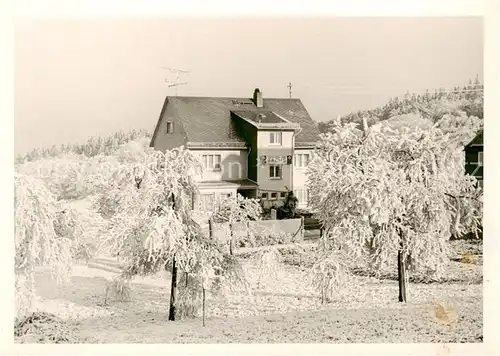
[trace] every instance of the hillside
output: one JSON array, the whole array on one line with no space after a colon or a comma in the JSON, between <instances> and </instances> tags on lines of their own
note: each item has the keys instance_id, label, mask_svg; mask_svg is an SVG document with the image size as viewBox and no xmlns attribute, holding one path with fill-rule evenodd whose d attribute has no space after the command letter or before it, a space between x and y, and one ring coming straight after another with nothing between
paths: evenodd
<instances>
[{"instance_id":1,"label":"hillside","mask_svg":"<svg viewBox=\"0 0 500 356\"><path fill-rule=\"evenodd\" d=\"M150 139L152 135L150 132L143 130L131 130L133 131L126 132L120 131L106 137L99 136L91 137L85 142L81 143L69 143L58 146L54 145L50 148L37 148L23 155L17 155L15 163L23 163L30 162L46 158L58 157L70 155L75 157L75 155L89 158L101 155L107 156L113 154L122 145L137 139L148 138Z\"/></svg>"},{"instance_id":2,"label":"hillside","mask_svg":"<svg viewBox=\"0 0 500 356\"><path fill-rule=\"evenodd\" d=\"M355 112L340 117L341 122L350 122L357 123L361 125L363 117L366 117L369 125L388 120L396 116L412 114L417 114L432 123L436 123L441 120L440 126L446 130L453 129L464 126L469 127L472 137L478 129L482 127L483 117L483 103L484 99L483 86L476 78L475 82L470 81L469 84L461 88L457 87L450 90L438 90L433 93L427 92L424 94L407 94L401 98L397 97L390 100L384 105L373 109ZM323 133L328 132L334 120L318 123L319 130Z\"/></svg>"}]
</instances>

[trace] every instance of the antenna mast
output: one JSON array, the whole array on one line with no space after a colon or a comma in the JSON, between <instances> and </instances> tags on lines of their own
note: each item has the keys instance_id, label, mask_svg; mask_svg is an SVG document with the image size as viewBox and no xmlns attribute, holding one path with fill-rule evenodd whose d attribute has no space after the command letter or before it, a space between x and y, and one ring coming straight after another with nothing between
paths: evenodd
<instances>
[{"instance_id":1,"label":"antenna mast","mask_svg":"<svg viewBox=\"0 0 500 356\"><path fill-rule=\"evenodd\" d=\"M177 69L168 67L162 67L160 68L166 70L171 73L175 74L175 81L171 81L166 78L165 79L165 83L166 81L168 87L175 87L175 96L179 95L178 94L178 86L187 84L188 82L187 81L183 82L179 81L181 73L182 74L189 74L190 72L191 71L181 69Z\"/></svg>"}]
</instances>

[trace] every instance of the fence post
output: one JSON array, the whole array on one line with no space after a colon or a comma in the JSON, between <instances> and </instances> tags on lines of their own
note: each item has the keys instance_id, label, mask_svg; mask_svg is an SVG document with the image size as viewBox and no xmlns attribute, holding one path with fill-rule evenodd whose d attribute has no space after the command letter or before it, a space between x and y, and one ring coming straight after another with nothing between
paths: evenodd
<instances>
[{"instance_id":1,"label":"fence post","mask_svg":"<svg viewBox=\"0 0 500 356\"><path fill-rule=\"evenodd\" d=\"M304 241L305 229L305 221L304 216L301 216L301 240Z\"/></svg>"},{"instance_id":2,"label":"fence post","mask_svg":"<svg viewBox=\"0 0 500 356\"><path fill-rule=\"evenodd\" d=\"M230 255L234 255L235 245L235 239L233 229L233 227L231 223L229 224L230 234L229 249Z\"/></svg>"},{"instance_id":3,"label":"fence post","mask_svg":"<svg viewBox=\"0 0 500 356\"><path fill-rule=\"evenodd\" d=\"M277 218L277 213L276 209L271 209L271 220L276 220Z\"/></svg>"},{"instance_id":4,"label":"fence post","mask_svg":"<svg viewBox=\"0 0 500 356\"><path fill-rule=\"evenodd\" d=\"M209 230L209 237L212 238L213 236L213 230L212 219L210 219L208 220Z\"/></svg>"}]
</instances>

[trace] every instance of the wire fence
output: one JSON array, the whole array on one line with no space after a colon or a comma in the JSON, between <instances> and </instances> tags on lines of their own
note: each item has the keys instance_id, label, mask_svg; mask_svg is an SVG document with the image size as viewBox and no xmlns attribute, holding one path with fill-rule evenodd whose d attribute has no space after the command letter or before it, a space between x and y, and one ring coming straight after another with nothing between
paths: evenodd
<instances>
[{"instance_id":1,"label":"wire fence","mask_svg":"<svg viewBox=\"0 0 500 356\"><path fill-rule=\"evenodd\" d=\"M270 219L254 221L249 221L245 223L233 223L230 227L229 223L216 223L210 220L208 216L205 219L201 218L201 227L204 234L229 245L231 250L242 247L235 246L242 243L246 246L247 241L254 241L255 236L259 236L270 242L265 245L279 245L285 242L270 243L273 241L279 241L284 240L294 242L317 240L322 236L324 230L320 221L307 213L306 215L291 219ZM275 235L269 240L264 236L272 236ZM256 242L259 244L263 242L259 237L260 242Z\"/></svg>"},{"instance_id":2,"label":"wire fence","mask_svg":"<svg viewBox=\"0 0 500 356\"><path fill-rule=\"evenodd\" d=\"M202 228L208 235L222 240L227 239L232 230L233 237L246 237L250 232L254 234L277 233L281 232L295 236L302 233L304 226L303 219L298 218L299 219L270 220L249 221L248 223L234 223L230 228L228 223L216 223L208 221L202 225Z\"/></svg>"}]
</instances>

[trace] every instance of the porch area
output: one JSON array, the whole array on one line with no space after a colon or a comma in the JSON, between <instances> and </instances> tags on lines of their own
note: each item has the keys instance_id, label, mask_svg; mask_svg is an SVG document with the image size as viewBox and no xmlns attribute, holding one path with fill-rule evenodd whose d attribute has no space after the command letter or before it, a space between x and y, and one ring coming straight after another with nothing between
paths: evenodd
<instances>
[{"instance_id":1,"label":"porch area","mask_svg":"<svg viewBox=\"0 0 500 356\"><path fill-rule=\"evenodd\" d=\"M226 181L207 181L198 183L199 194L194 197L194 201L193 208L198 210L207 211L212 211L217 201L232 196L236 196L236 194L240 194L246 198L257 198L257 193L258 187L257 183L247 179L242 180Z\"/></svg>"}]
</instances>

